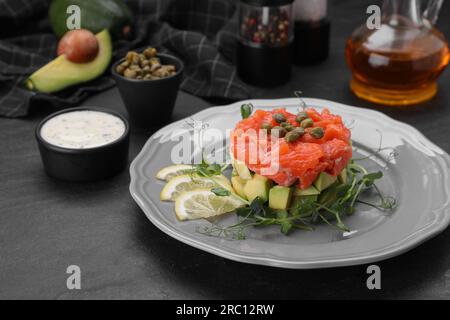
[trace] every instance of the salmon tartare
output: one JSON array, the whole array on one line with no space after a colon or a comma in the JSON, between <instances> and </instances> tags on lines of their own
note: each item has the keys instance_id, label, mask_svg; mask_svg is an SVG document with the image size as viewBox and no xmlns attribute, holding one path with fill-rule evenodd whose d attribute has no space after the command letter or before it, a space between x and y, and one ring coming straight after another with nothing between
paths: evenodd
<instances>
[{"instance_id":1,"label":"salmon tartare","mask_svg":"<svg viewBox=\"0 0 450 320\"><path fill-rule=\"evenodd\" d=\"M301 189L309 188L322 172L335 176L344 170L352 157L351 132L345 125L340 116L332 114L326 109L320 112L312 108L308 108L298 114L290 113L285 108L272 110L256 110L251 116L238 122L235 128L231 133L231 149L233 157L243 162L249 170L266 177L281 186L290 186L295 185ZM265 174L264 170L274 165L275 161L278 171ZM262 129L267 131L267 135L254 135ZM257 154L251 154L256 150Z\"/></svg>"}]
</instances>

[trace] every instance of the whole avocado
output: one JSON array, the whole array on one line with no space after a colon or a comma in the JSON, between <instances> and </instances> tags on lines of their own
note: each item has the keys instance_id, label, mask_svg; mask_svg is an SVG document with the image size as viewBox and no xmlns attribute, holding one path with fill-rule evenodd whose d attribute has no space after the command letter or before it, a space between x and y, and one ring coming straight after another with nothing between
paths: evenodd
<instances>
[{"instance_id":1,"label":"whole avocado","mask_svg":"<svg viewBox=\"0 0 450 320\"><path fill-rule=\"evenodd\" d=\"M67 18L71 15L67 13L67 8L72 5L79 6L81 13L80 21L82 29L87 29L94 33L97 33L104 29L108 29L113 38L118 39L126 38L130 32L133 18L130 10L122 0L53 0L49 8L49 19L52 27L55 33L58 37L62 37L69 30L67 27Z\"/></svg>"}]
</instances>

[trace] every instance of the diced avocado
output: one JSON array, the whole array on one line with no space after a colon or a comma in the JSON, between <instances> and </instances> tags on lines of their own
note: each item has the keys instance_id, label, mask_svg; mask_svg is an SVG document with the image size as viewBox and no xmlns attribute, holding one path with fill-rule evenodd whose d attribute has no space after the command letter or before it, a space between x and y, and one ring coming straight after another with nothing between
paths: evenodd
<instances>
[{"instance_id":1,"label":"diced avocado","mask_svg":"<svg viewBox=\"0 0 450 320\"><path fill-rule=\"evenodd\" d=\"M247 180L245 180L238 176L232 176L231 180L233 188L238 195L246 199L246 195L244 191L245 186L247 182Z\"/></svg>"},{"instance_id":2,"label":"diced avocado","mask_svg":"<svg viewBox=\"0 0 450 320\"><path fill-rule=\"evenodd\" d=\"M315 188L315 187L311 185L311 186L305 189L303 189L295 188L294 196L302 196L317 195L321 193Z\"/></svg>"},{"instance_id":3,"label":"diced avocado","mask_svg":"<svg viewBox=\"0 0 450 320\"><path fill-rule=\"evenodd\" d=\"M269 179L263 176L258 174L254 174L253 177L253 179L267 181L271 182Z\"/></svg>"},{"instance_id":4,"label":"diced avocado","mask_svg":"<svg viewBox=\"0 0 450 320\"><path fill-rule=\"evenodd\" d=\"M292 193L292 188L288 187L279 186L275 186L270 189L269 194L269 207L276 210L284 210L288 209L291 201Z\"/></svg>"},{"instance_id":5,"label":"diced avocado","mask_svg":"<svg viewBox=\"0 0 450 320\"><path fill-rule=\"evenodd\" d=\"M320 192L326 189L336 182L337 178L336 176L332 176L324 172L321 172L318 178L315 180L314 185L316 189Z\"/></svg>"},{"instance_id":6,"label":"diced avocado","mask_svg":"<svg viewBox=\"0 0 450 320\"><path fill-rule=\"evenodd\" d=\"M348 177L347 173L347 169L345 167L340 173L338 176L338 179L341 184L347 184Z\"/></svg>"},{"instance_id":7,"label":"diced avocado","mask_svg":"<svg viewBox=\"0 0 450 320\"><path fill-rule=\"evenodd\" d=\"M319 195L315 194L317 195L311 195L299 196L295 197L293 201L308 202L308 201L313 202L317 202Z\"/></svg>"},{"instance_id":8,"label":"diced avocado","mask_svg":"<svg viewBox=\"0 0 450 320\"><path fill-rule=\"evenodd\" d=\"M269 192L271 185L271 181L268 179L259 175L255 174L255 175L251 180L247 180L247 182L244 188L244 192L248 200L251 202L257 197L261 198L264 202L267 202L269 198Z\"/></svg>"},{"instance_id":9,"label":"diced avocado","mask_svg":"<svg viewBox=\"0 0 450 320\"><path fill-rule=\"evenodd\" d=\"M235 159L234 158L233 165L234 169L235 169L241 178L247 180L251 180L252 178L251 172L250 171L247 167L245 163L239 160Z\"/></svg>"},{"instance_id":10,"label":"diced avocado","mask_svg":"<svg viewBox=\"0 0 450 320\"><path fill-rule=\"evenodd\" d=\"M109 31L105 30L96 35L99 45L99 51L97 56L93 61L86 63L75 63L68 60L65 55L61 55L32 74L26 81L28 89L46 93L51 93L59 91L67 87L92 80L101 75L107 68L110 62L112 54L112 45Z\"/></svg>"}]
</instances>

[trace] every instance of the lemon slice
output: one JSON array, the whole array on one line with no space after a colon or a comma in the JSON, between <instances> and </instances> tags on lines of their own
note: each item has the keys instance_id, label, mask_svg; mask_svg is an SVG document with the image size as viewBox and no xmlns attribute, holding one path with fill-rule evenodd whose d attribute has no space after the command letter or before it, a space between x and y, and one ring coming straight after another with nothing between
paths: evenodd
<instances>
[{"instance_id":1,"label":"lemon slice","mask_svg":"<svg viewBox=\"0 0 450 320\"><path fill-rule=\"evenodd\" d=\"M162 169L156 174L156 178L162 180L168 181L172 179L173 177L190 173L194 170L192 165L178 164L177 165L173 165L166 167Z\"/></svg>"},{"instance_id":2,"label":"lemon slice","mask_svg":"<svg viewBox=\"0 0 450 320\"><path fill-rule=\"evenodd\" d=\"M231 212L246 205L242 200L233 196L217 196L209 189L195 189L197 190L188 191L183 193L176 199L175 208L176 215L179 220L191 220L205 218L209 218Z\"/></svg>"},{"instance_id":3,"label":"lemon slice","mask_svg":"<svg viewBox=\"0 0 450 320\"><path fill-rule=\"evenodd\" d=\"M164 201L174 201L178 196L184 192L189 191L196 189L203 188L208 188L210 189L219 186L231 190L231 185L229 181L225 176L221 175L214 176L209 178L196 175L182 175L174 177L170 180L162 190L160 195L160 199Z\"/></svg>"}]
</instances>

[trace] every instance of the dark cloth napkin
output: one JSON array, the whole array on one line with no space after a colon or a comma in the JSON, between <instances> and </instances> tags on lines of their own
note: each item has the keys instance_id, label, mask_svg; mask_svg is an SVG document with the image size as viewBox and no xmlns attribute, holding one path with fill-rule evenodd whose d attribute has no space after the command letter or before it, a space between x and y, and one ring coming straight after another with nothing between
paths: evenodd
<instances>
[{"instance_id":1,"label":"dark cloth napkin","mask_svg":"<svg viewBox=\"0 0 450 320\"><path fill-rule=\"evenodd\" d=\"M221 98L229 100L242 100L249 96L244 84L237 77L233 62L233 56L237 23L237 1L232 0L125 0L134 14L134 26L132 36L127 40L121 40L114 43L113 59L120 59L128 50L154 46L160 50L177 56L185 62L185 76L180 88L188 93L207 98ZM49 105L55 107L70 107L78 104L90 95L114 87L114 81L108 72L91 82L72 87L55 94L46 94L31 92L24 87L23 82L29 75L54 58L58 41L51 29L47 17L47 13L50 0L0 0L0 116L9 117L17 117L26 116L34 105Z\"/></svg>"}]
</instances>

